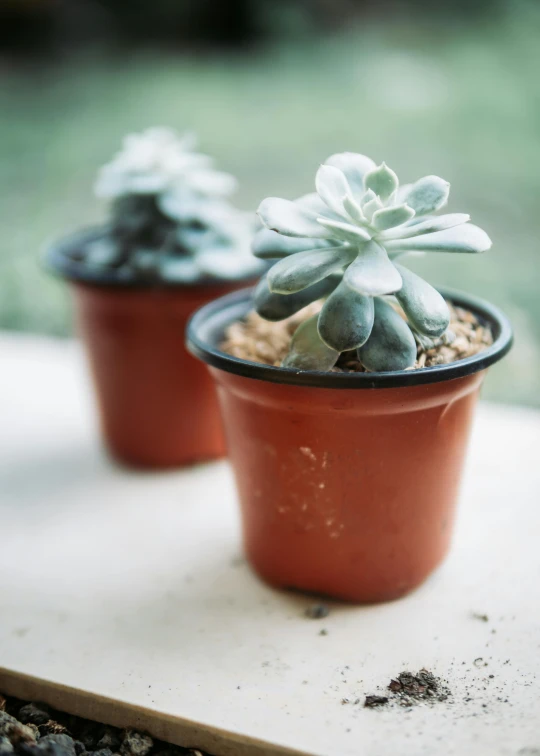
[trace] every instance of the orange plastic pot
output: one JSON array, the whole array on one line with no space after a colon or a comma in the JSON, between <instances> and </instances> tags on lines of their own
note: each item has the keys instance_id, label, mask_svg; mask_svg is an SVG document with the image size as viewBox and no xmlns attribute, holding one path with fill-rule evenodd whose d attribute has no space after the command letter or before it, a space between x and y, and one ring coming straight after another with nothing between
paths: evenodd
<instances>
[{"instance_id":1,"label":"orange plastic pot","mask_svg":"<svg viewBox=\"0 0 540 756\"><path fill-rule=\"evenodd\" d=\"M186 350L183 337L188 319L197 308L221 295L244 286L246 282L207 282L196 285L141 286L129 280L121 284L111 274L107 280L101 272L91 277L81 265L71 264L61 248L53 247L49 256L49 264L71 281L78 327L85 346L94 383L103 437L106 445L116 459L131 466L150 468L175 467L224 456L225 448L221 420L213 382L203 365ZM75 243L67 239L63 244Z\"/></svg>"},{"instance_id":2,"label":"orange plastic pot","mask_svg":"<svg viewBox=\"0 0 540 756\"><path fill-rule=\"evenodd\" d=\"M456 303L473 311L492 327L496 342L483 353L454 364L397 373L346 374L303 372L257 365L230 357L217 349L226 326L246 313L250 306L249 295L243 291L208 305L194 316L188 330L190 350L207 362L216 382L241 505L245 553L257 573L271 585L308 591L356 602L378 602L402 597L423 582L445 557L450 544L459 484L475 405L486 368L509 351L512 331L504 315L490 305L459 295L447 295Z\"/></svg>"}]
</instances>

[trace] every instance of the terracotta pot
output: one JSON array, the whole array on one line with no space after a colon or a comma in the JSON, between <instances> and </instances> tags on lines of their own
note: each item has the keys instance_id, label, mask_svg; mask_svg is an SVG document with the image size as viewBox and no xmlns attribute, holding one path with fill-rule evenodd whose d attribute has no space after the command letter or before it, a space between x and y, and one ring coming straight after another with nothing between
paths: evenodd
<instances>
[{"instance_id":1,"label":"terracotta pot","mask_svg":"<svg viewBox=\"0 0 540 756\"><path fill-rule=\"evenodd\" d=\"M474 408L487 367L502 357L511 347L511 329L504 315L488 304L462 295L442 292L456 304L474 312L492 328L496 343L480 354L450 365L392 373L348 374L305 372L259 365L230 357L217 349L227 325L245 315L250 307L249 293L239 292L206 306L194 316L188 328L188 344L193 353L208 363L217 385L230 456L238 485L246 554L253 567L270 585L299 589L357 602L378 602L402 597L424 581L443 559L450 545L458 490Z\"/></svg>"},{"instance_id":2,"label":"terracotta pot","mask_svg":"<svg viewBox=\"0 0 540 756\"><path fill-rule=\"evenodd\" d=\"M90 274L79 264L69 262L63 253L66 245L80 241L80 234L51 249L48 260L54 269L70 280L73 291L79 331L85 345L95 387L103 435L106 445L115 458L131 466L157 468L174 467L224 456L225 448L220 415L213 383L204 366L190 355L184 345L183 336L188 318L197 308L223 294L245 286L246 281L206 281L195 285L141 286L132 281L118 282L110 272Z\"/></svg>"}]
</instances>

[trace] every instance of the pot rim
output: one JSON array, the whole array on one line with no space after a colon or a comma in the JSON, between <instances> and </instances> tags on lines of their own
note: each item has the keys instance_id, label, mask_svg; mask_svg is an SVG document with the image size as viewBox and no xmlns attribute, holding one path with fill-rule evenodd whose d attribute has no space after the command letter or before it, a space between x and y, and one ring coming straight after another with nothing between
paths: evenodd
<instances>
[{"instance_id":1,"label":"pot rim","mask_svg":"<svg viewBox=\"0 0 540 756\"><path fill-rule=\"evenodd\" d=\"M274 383L333 389L369 389L402 387L435 383L468 376L487 368L501 359L509 352L513 341L512 327L506 315L497 307L482 299L454 289L441 288L440 293L453 304L468 310L490 325L494 338L493 344L479 353L452 363L411 370L363 373L336 373L321 371L301 371L291 368L276 367L244 360L225 353L217 347L223 337L225 329L232 323L243 318L252 307L252 288L244 288L208 303L196 311L188 322L186 332L186 346L192 354L212 367L241 376Z\"/></svg>"},{"instance_id":2,"label":"pot rim","mask_svg":"<svg viewBox=\"0 0 540 756\"><path fill-rule=\"evenodd\" d=\"M80 262L69 257L67 251L105 234L107 230L107 225L95 225L76 230L49 243L45 248L42 257L43 263L46 269L56 275L72 282L123 289L184 289L202 286L251 282L261 275L255 272L233 278L205 275L191 281L182 281L168 282L161 280L145 281L130 272L124 277L119 277L115 269L105 268L90 268Z\"/></svg>"}]
</instances>

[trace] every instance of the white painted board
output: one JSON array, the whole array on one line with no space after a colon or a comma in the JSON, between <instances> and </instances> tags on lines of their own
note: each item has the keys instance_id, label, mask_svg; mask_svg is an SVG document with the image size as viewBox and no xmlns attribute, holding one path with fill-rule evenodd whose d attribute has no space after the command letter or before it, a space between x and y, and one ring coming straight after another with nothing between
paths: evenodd
<instances>
[{"instance_id":1,"label":"white painted board","mask_svg":"<svg viewBox=\"0 0 540 756\"><path fill-rule=\"evenodd\" d=\"M400 601L370 608L333 604L328 618L316 621L303 616L310 599L264 587L242 560L235 496L229 464L221 462L165 474L133 473L111 465L100 450L82 357L76 343L7 335L0 337L0 668L0 690L50 701L70 711L117 724L134 724L177 743L205 748L219 756L299 752L316 756L428 756L438 755L510 756L540 752L540 412L490 405L481 406L475 428L454 547L446 564L418 592ZM365 694L382 693L390 679L404 669L415 671L425 666L448 680L454 702L406 709L370 710L362 707ZM488 614L488 622L473 617L473 613Z\"/></svg>"}]
</instances>

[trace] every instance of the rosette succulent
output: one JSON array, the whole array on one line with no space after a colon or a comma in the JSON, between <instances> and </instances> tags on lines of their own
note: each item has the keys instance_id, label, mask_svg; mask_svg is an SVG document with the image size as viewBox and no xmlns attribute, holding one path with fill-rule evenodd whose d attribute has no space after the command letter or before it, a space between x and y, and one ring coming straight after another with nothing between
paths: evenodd
<instances>
[{"instance_id":1,"label":"rosette succulent","mask_svg":"<svg viewBox=\"0 0 540 756\"><path fill-rule=\"evenodd\" d=\"M150 279L166 282L188 282L207 277L234 278L256 272L262 266L250 253L250 244L256 221L252 215L240 211L229 202L228 197L236 188L234 176L215 170L211 157L195 151L196 139L192 134L181 136L167 128L151 128L141 133L126 136L121 151L100 170L95 189L97 196L112 200L110 221L100 234L85 245L81 262L94 268L113 268L120 278Z\"/></svg>"},{"instance_id":2,"label":"rosette succulent","mask_svg":"<svg viewBox=\"0 0 540 756\"><path fill-rule=\"evenodd\" d=\"M282 320L312 302L324 298L321 312L303 323L295 333L284 366L307 370L329 370L342 352L356 350L361 363L368 371L392 371L411 368L416 360L417 342L425 345L446 334L450 318L448 307L440 292L400 263L406 254L437 252L477 253L490 249L491 241L483 230L469 222L469 215L460 213L434 215L447 203L450 185L438 176L426 176L415 183L400 186L396 174L384 163L378 166L368 157L353 152L332 155L319 169L315 181L316 191L293 201L276 198L264 199L257 212L265 227L256 232L253 244L254 255L264 259L280 258L261 281L255 293L255 309L267 320Z\"/></svg>"}]
</instances>

